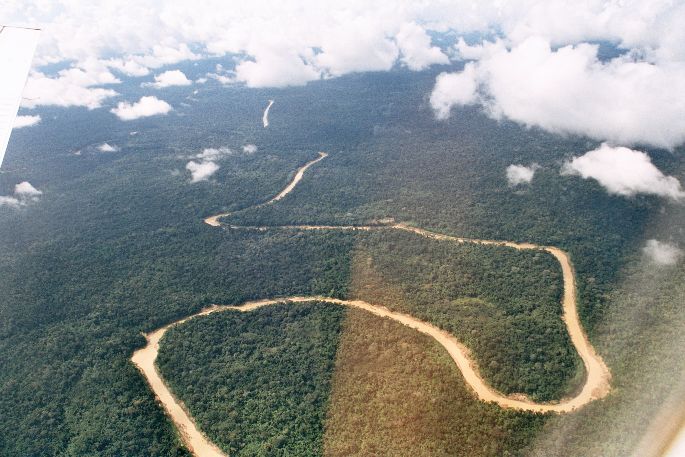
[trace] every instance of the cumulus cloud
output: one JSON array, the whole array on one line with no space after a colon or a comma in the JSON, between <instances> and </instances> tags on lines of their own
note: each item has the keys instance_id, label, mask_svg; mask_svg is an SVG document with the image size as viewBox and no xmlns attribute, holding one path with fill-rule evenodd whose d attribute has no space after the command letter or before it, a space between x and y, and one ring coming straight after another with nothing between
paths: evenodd
<instances>
[{"instance_id":1,"label":"cumulus cloud","mask_svg":"<svg viewBox=\"0 0 685 457\"><path fill-rule=\"evenodd\" d=\"M41 115L18 115L15 119L13 129L17 129L36 125L41 122Z\"/></svg>"},{"instance_id":2,"label":"cumulus cloud","mask_svg":"<svg viewBox=\"0 0 685 457\"><path fill-rule=\"evenodd\" d=\"M192 159L199 159L189 161L186 165L186 169L191 172L191 182L194 183L208 180L220 167L216 162L222 159L235 154L233 150L224 146L216 148L205 148L199 153L191 156ZM245 147L243 147L243 151L246 152Z\"/></svg>"},{"instance_id":3,"label":"cumulus cloud","mask_svg":"<svg viewBox=\"0 0 685 457\"><path fill-rule=\"evenodd\" d=\"M376 20L372 20L367 17L353 18L350 24L340 24L321 37L321 44L322 52L315 57L315 63L327 74L333 76L339 76L347 73L371 71L386 71L392 68L399 55L399 49L395 41L391 39L384 33L383 28Z\"/></svg>"},{"instance_id":4,"label":"cumulus cloud","mask_svg":"<svg viewBox=\"0 0 685 457\"><path fill-rule=\"evenodd\" d=\"M101 152L115 152L119 151L119 147L110 144L105 142L96 147Z\"/></svg>"},{"instance_id":5,"label":"cumulus cloud","mask_svg":"<svg viewBox=\"0 0 685 457\"><path fill-rule=\"evenodd\" d=\"M42 194L42 191L38 190L31 184L27 180L15 185L15 189L14 191L15 195L23 197L36 197Z\"/></svg>"},{"instance_id":6,"label":"cumulus cloud","mask_svg":"<svg viewBox=\"0 0 685 457\"><path fill-rule=\"evenodd\" d=\"M18 208L26 205L31 201L37 201L42 193L43 192L37 189L27 181L24 181L15 185L13 196L0 196L0 206L7 206L13 208Z\"/></svg>"},{"instance_id":7,"label":"cumulus cloud","mask_svg":"<svg viewBox=\"0 0 685 457\"><path fill-rule=\"evenodd\" d=\"M227 147L221 147L217 148L206 148L200 153L193 157L207 161L216 160L220 158L225 156L232 155L233 151Z\"/></svg>"},{"instance_id":8,"label":"cumulus cloud","mask_svg":"<svg viewBox=\"0 0 685 457\"><path fill-rule=\"evenodd\" d=\"M202 57L193 52L185 42L178 42L169 44L154 44L149 52L139 55L132 55L126 57L135 62L142 67L151 68L153 69L183 61L190 60L196 60ZM149 43L141 43L141 45L146 46L150 44Z\"/></svg>"},{"instance_id":9,"label":"cumulus cloud","mask_svg":"<svg viewBox=\"0 0 685 457\"><path fill-rule=\"evenodd\" d=\"M528 126L538 126L551 132L577 134L624 144L646 144L670 149L685 142L685 63L681 62L659 65L650 62L634 60L633 56L622 56L603 63L597 58L597 45L583 44L553 50L548 39L532 37L511 48L500 42L485 44L480 61L468 63L463 72L439 75L431 99L431 104L438 119L446 119L452 106L480 104L492 118L507 118Z\"/></svg>"},{"instance_id":10,"label":"cumulus cloud","mask_svg":"<svg viewBox=\"0 0 685 457\"><path fill-rule=\"evenodd\" d=\"M504 2L485 2L476 0L428 1L398 0L394 2L369 2L364 0L301 2L276 2L257 0L243 4L238 8L227 8L221 0L190 3L180 0L144 3L128 0L99 4L97 8L86 8L83 0L53 0L47 8L42 0L23 0L5 5L0 15L3 23L41 25L45 31L39 53L40 62L77 61L110 54L110 59L151 67L196 57L188 45L215 54L230 53L255 55L253 49L286 42L298 53L307 48L320 48L325 34L353 36L358 30L368 28L379 30L393 38L404 24L416 23L432 31L456 30L461 33L499 31L514 42L520 42L531 36L543 36L558 44L590 40L605 40L620 43L624 46L649 48L666 57L685 58L685 33L682 28L685 6L680 2L629 0L621 2L594 0L571 2L564 0L515 0Z\"/></svg>"},{"instance_id":11,"label":"cumulus cloud","mask_svg":"<svg viewBox=\"0 0 685 457\"><path fill-rule=\"evenodd\" d=\"M431 39L424 29L415 23L407 23L401 27L396 37L396 40L402 55L401 60L409 69L417 71L422 70L433 64L445 64L449 63L449 58L442 51L439 47L431 46Z\"/></svg>"},{"instance_id":12,"label":"cumulus cloud","mask_svg":"<svg viewBox=\"0 0 685 457\"><path fill-rule=\"evenodd\" d=\"M203 57L240 56L228 73L209 75L226 84L241 83L251 87L299 85L352 72L389 70L399 62L413 70L446 61L444 50L432 45L429 37L437 32L456 37L472 32L499 37L498 45L470 46L460 40L456 48L461 57L476 60L459 79L442 77L431 100L439 117L446 118L454 105L480 103L491 116L542 127L554 132L587 135L598 140L624 144L642 143L670 148L685 142L683 113L685 77L685 2L653 0L584 0L576 3L565 0L514 0L503 2L486 2L475 0L369 2L365 0L301 2L272 2L265 0L246 2L239 8L229 8L220 0L193 3L177 0L143 3L132 0L99 3L97 8L85 7L84 0L53 0L47 8L43 0L25 0L2 6L0 22L40 26L44 29L37 55L38 66L56 62L69 67L55 74L32 73L24 106L52 105L98 107L117 92L103 85L117 84L116 72L139 77L165 65ZM625 56L602 63L588 41L609 41L628 51Z\"/></svg>"},{"instance_id":13,"label":"cumulus cloud","mask_svg":"<svg viewBox=\"0 0 685 457\"><path fill-rule=\"evenodd\" d=\"M319 71L297 54L292 52L280 53L268 51L259 53L254 60L244 60L235 67L235 76L232 78L216 74L207 76L213 77L223 83L243 82L249 87L279 87L303 85L308 82L319 79L321 76Z\"/></svg>"},{"instance_id":14,"label":"cumulus cloud","mask_svg":"<svg viewBox=\"0 0 685 457\"><path fill-rule=\"evenodd\" d=\"M105 84L114 84L120 82L112 74L105 71L101 73L94 69L88 71L80 69L72 69L59 72L58 77L50 77L38 71L32 72L26 85L22 105L27 108L50 105L63 107L80 106L92 109L101 107L104 101L119 94L115 90L93 86Z\"/></svg>"},{"instance_id":15,"label":"cumulus cloud","mask_svg":"<svg viewBox=\"0 0 685 457\"><path fill-rule=\"evenodd\" d=\"M539 165L535 163L529 166L517 165L513 164L507 167L506 172L507 180L511 186L517 186L515 185L530 183L534 176L535 172L539 167Z\"/></svg>"},{"instance_id":16,"label":"cumulus cloud","mask_svg":"<svg viewBox=\"0 0 685 457\"><path fill-rule=\"evenodd\" d=\"M484 46L476 44L477 45L470 45L466 43L463 37L460 37L455 45L456 57L463 60L478 60L483 56L484 52Z\"/></svg>"},{"instance_id":17,"label":"cumulus cloud","mask_svg":"<svg viewBox=\"0 0 685 457\"><path fill-rule=\"evenodd\" d=\"M210 161L205 161L199 162L191 161L186 164L186 168L191 174L191 182L195 183L207 180L221 167L214 162Z\"/></svg>"},{"instance_id":18,"label":"cumulus cloud","mask_svg":"<svg viewBox=\"0 0 685 457\"><path fill-rule=\"evenodd\" d=\"M476 75L476 67L472 64L467 64L462 72L456 73L442 73L437 77L435 85L430 97L430 104L434 111L436 117L441 120L449 119L451 110L454 106L474 104L478 99L478 83Z\"/></svg>"},{"instance_id":19,"label":"cumulus cloud","mask_svg":"<svg viewBox=\"0 0 685 457\"><path fill-rule=\"evenodd\" d=\"M659 241L655 239L649 239L646 243L642 250L646 258L651 262L655 264L664 266L673 265L677 263L683 255L683 251L679 248L671 244Z\"/></svg>"},{"instance_id":20,"label":"cumulus cloud","mask_svg":"<svg viewBox=\"0 0 685 457\"><path fill-rule=\"evenodd\" d=\"M192 83L181 70L169 70L155 76L155 81L151 83L143 83L143 86L148 86L153 87L158 89L175 86L184 86L191 85Z\"/></svg>"},{"instance_id":21,"label":"cumulus cloud","mask_svg":"<svg viewBox=\"0 0 685 457\"><path fill-rule=\"evenodd\" d=\"M157 115L164 115L171 111L172 107L168 103L153 96L142 96L139 101L134 103L124 102L118 103L117 107L110 110L122 120L126 121Z\"/></svg>"},{"instance_id":22,"label":"cumulus cloud","mask_svg":"<svg viewBox=\"0 0 685 457\"><path fill-rule=\"evenodd\" d=\"M150 69L147 67L134 60L128 59L110 59L106 61L106 65L111 68L120 72L128 76L139 77L145 76L150 73Z\"/></svg>"},{"instance_id":23,"label":"cumulus cloud","mask_svg":"<svg viewBox=\"0 0 685 457\"><path fill-rule=\"evenodd\" d=\"M665 176L657 167L653 165L650 158L646 153L623 147L612 147L604 143L598 148L588 152L582 156L576 157L562 167L562 174L578 175L585 179L594 179L611 194L630 197L639 194L647 194L665 197L675 200L682 200L685 194L677 178L670 176Z\"/></svg>"},{"instance_id":24,"label":"cumulus cloud","mask_svg":"<svg viewBox=\"0 0 685 457\"><path fill-rule=\"evenodd\" d=\"M0 196L0 207L5 206L16 208L20 207L22 204L18 198L10 196Z\"/></svg>"},{"instance_id":25,"label":"cumulus cloud","mask_svg":"<svg viewBox=\"0 0 685 457\"><path fill-rule=\"evenodd\" d=\"M59 71L56 75L48 75L39 71L32 72L27 82L22 106L29 108L47 105L67 107L74 106L82 106L91 109L99 108L108 99L119 94L114 89L95 86L118 84L122 82L109 70L113 69L130 76L143 76L149 74L149 68L156 68L170 63L197 58L184 44L176 48L156 45L152 47L150 54L143 56L132 56L105 59L95 54L75 63L71 68ZM166 72L160 75L163 79L150 83L155 87L168 87L164 85L179 85L179 75L175 74L163 76ZM53 58L48 61L61 61L69 59ZM88 49L88 43L81 43L84 50Z\"/></svg>"},{"instance_id":26,"label":"cumulus cloud","mask_svg":"<svg viewBox=\"0 0 685 457\"><path fill-rule=\"evenodd\" d=\"M242 147L244 153L251 154L255 153L258 149L256 145L252 144L247 144Z\"/></svg>"}]
</instances>

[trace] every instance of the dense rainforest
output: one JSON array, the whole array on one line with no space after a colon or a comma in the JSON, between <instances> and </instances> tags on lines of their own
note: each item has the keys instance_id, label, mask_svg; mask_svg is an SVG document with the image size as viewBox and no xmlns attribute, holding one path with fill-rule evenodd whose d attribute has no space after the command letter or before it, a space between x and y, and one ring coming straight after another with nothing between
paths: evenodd
<instances>
[{"instance_id":1,"label":"dense rainforest","mask_svg":"<svg viewBox=\"0 0 685 457\"><path fill-rule=\"evenodd\" d=\"M537 401L549 401L569 396L583 379L582 364L571 344L561 317L561 272L558 264L552 256L543 252L523 251L507 248L430 240L407 233L387 230L363 237L355 247L352 280L354 296L375 303L380 303L430 322L452 333L472 351L481 372L494 388L507 394L522 393Z\"/></svg>"},{"instance_id":2,"label":"dense rainforest","mask_svg":"<svg viewBox=\"0 0 685 457\"><path fill-rule=\"evenodd\" d=\"M168 380L173 391L182 398L203 431L229 455L248 456L320 456L331 381L341 326L345 313L344 307L328 304L283 305L266 307L249 313L233 311L215 314L174 327L164 337L157 363L162 374Z\"/></svg>"},{"instance_id":3,"label":"dense rainforest","mask_svg":"<svg viewBox=\"0 0 685 457\"><path fill-rule=\"evenodd\" d=\"M9 195L17 182L30 181L43 195L19 208L0 206L0 455L75 456L188 455L177 434L128 358L145 341L141 334L214 303L235 304L249 299L299 294L373 298L440 324L468 344L489 382L506 392L522 392L539 399L557 399L578 384L578 362L559 320L559 267L546 255L480 247L453 246L396 233L301 232L282 230L259 232L217 229L201 223L207 215L248 208L280 192L298 167L324 150L330 155L307 172L295 191L276 205L242 211L232 217L233 223L275 225L287 223L367 223L387 217L458 236L527 241L568 250L577 271L580 315L593 342L612 370L614 391L608 398L568 415L542 416L507 411L476 401L443 353L397 328L391 347L407 344L416 357L429 357L437 378L461 386L439 415L421 419L452 422L451 412L471 419L488 411L480 426L471 422L457 434L435 434L434 449L475 450L471 455L630 455L684 367L679 352L685 323L678 307L684 281L682 265L657 269L645 263L639 250L648 237L685 238L664 228L685 225L684 208L652 197L610 197L597 183L558 173L564 161L597 146L584 138L561 137L491 119L474 109L460 109L449 122L436 122L426 103L436 72L396 71L345 76L296 88L272 90L226 88L210 82L188 101L190 88L168 88L163 94L176 109L167 116L122 123L106 110L42 108L43 124L14 134L0 176L0 195ZM231 148L217 162L220 168L209 181L192 183L184 166L208 148ZM540 164L531 185L508 186L504 172L508 164ZM668 175L685 176L676 159L683 151L648 150L655 164ZM320 451L348 449L350 424L338 424L338 438L319 437ZM338 354L321 354L320 363L342 365L346 347L360 347L360 336L347 341L343 319ZM378 352L368 340L364 357L396 367L405 353ZM336 379L334 370L329 404L360 418L369 412L336 402L336 386L350 385ZM409 368L422 399L437 386ZM385 411L381 396L368 399L380 415L403 410L389 400ZM230 326L225 317L188 324L202 332L212 325ZM268 130L261 126L261 114L267 99L274 99ZM285 338L277 322L261 322L272 338ZM370 427L362 441L372 447L384 442ZM104 142L119 146L119 152L101 153L96 146ZM295 329L314 318L292 316ZM300 358L309 348L295 345L293 358ZM407 422L384 422L396 432ZM218 387L223 372L205 381ZM133 97L140 89L135 81L127 83ZM214 341L228 341L217 326ZM185 72L207 71L203 62ZM257 144L257 152L244 152L245 144ZM209 402L218 391L192 401ZM377 372L368 379L391 382ZM184 383L181 373L169 382Z\"/></svg>"}]
</instances>

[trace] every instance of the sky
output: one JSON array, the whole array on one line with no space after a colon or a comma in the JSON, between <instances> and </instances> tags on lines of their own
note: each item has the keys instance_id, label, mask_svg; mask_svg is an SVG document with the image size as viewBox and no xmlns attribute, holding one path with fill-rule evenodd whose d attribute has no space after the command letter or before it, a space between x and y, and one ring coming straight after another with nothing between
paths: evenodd
<instances>
[{"instance_id":1,"label":"sky","mask_svg":"<svg viewBox=\"0 0 685 457\"><path fill-rule=\"evenodd\" d=\"M44 28L23 104L27 108L43 105L101 107L117 96L116 85L123 75L146 77L149 89L192 84L180 70L157 70L184 61L219 55L233 57L234 66L221 75L221 82L256 87L282 87L362 71L386 71L400 65L416 72L433 65L467 60L466 70L441 74L430 99L438 119L448 119L459 105L478 105L493 118L502 118L554 132L577 134L622 146L643 145L671 149L685 143L685 24L685 2L658 0L588 0L432 1L273 1L257 0L249 2L210 0L202 2L166 1L4 0L0 23ZM608 62L598 60L596 42L604 40L616 45L626 52ZM453 36L455 45L441 48L432 43L431 36L437 33ZM48 74L42 67L50 62L64 65L58 74ZM460 36L474 33L489 39L467 43Z\"/></svg>"},{"instance_id":2,"label":"sky","mask_svg":"<svg viewBox=\"0 0 685 457\"><path fill-rule=\"evenodd\" d=\"M567 164L564 173L598 181L612 194L628 197L646 191L671 199L682 199L680 183L656 169L642 151L648 148L674 149L685 144L685 15L685 2L668 0L498 0L301 1L244 1L208 0L204 2L132 0L102 1L68 0L5 0L0 11L0 23L43 28L16 128L26 128L46 122L31 110L40 106L81 106L91 109L105 109L125 123L145 116L164 116L174 109L163 97L165 87L200 85L210 77L228 86L265 87L295 86L356 72L385 71L400 67L417 72L436 65L444 66L427 98L437 122L448 122L464 106L477 106L492 119L507 119L528 127L537 127L556 134L586 136L607 146ZM211 57L225 57L226 64L194 82L173 65ZM146 95L130 98L118 86L124 77L139 78ZM530 184L534 174L533 168L510 168L507 172L510 184ZM620 52L610 60L599 56L598 42L612 43ZM611 176L613 168L621 170L621 176Z\"/></svg>"}]
</instances>

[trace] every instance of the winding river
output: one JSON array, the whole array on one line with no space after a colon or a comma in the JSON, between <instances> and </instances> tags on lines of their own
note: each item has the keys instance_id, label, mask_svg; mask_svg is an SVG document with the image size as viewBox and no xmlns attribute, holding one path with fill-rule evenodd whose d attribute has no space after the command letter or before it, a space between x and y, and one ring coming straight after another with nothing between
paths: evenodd
<instances>
[{"instance_id":1,"label":"winding river","mask_svg":"<svg viewBox=\"0 0 685 457\"><path fill-rule=\"evenodd\" d=\"M269 100L269 104L268 105L265 109L263 113L263 119L262 117L263 123L263 127L266 128L269 126L269 121L268 119L269 111L274 102L274 100Z\"/></svg>"},{"instance_id":2,"label":"winding river","mask_svg":"<svg viewBox=\"0 0 685 457\"><path fill-rule=\"evenodd\" d=\"M274 226L244 226L224 225L220 219L228 217L232 213L223 213L203 219L206 224L216 227L225 226L233 229L254 230L344 230L348 231L401 230L423 237L445 242L493 245L516 249L545 251L555 257L562 269L564 292L562 301L563 319L573 344L584 364L585 374L584 384L575 396L552 403L537 403L519 396L507 396L493 389L482 377L467 348L449 333L433 325L406 314L392 311L384 306L359 300L345 300L320 296L304 296L276 297L247 302L238 306L214 305L146 334L147 345L133 354L132 360L145 377L169 416L179 431L184 442L193 454L199 457L213 457L226 455L200 431L184 404L172 394L155 365L162 336L170 327L183 324L191 319L217 312L230 311L249 312L262 307L280 303L298 303L318 301L362 309L374 315L394 320L431 337L445 348L463 375L466 383L481 401L497 403L500 407L537 412L571 412L594 400L605 396L609 393L611 376L608 368L589 341L581 325L578 313L574 270L568 254L557 247L515 242L464 238L441 234L401 223L358 226L302 225ZM276 196L256 207L273 204L288 195L302 179L306 170L328 156L321 151L318 157L299 168L290 183Z\"/></svg>"}]
</instances>

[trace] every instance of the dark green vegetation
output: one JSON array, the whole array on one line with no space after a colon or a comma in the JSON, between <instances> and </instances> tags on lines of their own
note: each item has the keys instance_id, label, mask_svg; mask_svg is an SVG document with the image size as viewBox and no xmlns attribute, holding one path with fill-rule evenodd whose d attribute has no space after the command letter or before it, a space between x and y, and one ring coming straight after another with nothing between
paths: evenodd
<instances>
[{"instance_id":1,"label":"dark green vegetation","mask_svg":"<svg viewBox=\"0 0 685 457\"><path fill-rule=\"evenodd\" d=\"M596 183L558 174L562 161L596 146L575 137L563 138L489 119L476 110L461 110L447 123L437 123L425 105L435 74L398 72L349 76L292 89L262 91L206 85L189 108L179 105L193 88L174 89L159 93L176 108L170 115L125 123L104 110L42 109L43 124L19 131L13 138L0 174L0 195L8 195L15 184L25 179L44 192L40 201L18 210L0 206L0 455L59 455L138 456L184 454L178 439L128 358L143 342L140 331L151 330L212 303L238 303L246 299L295 294L349 295L351 262L357 238L351 233L242 232L213 229L201 223L202 216L257 204L279 192L297 168L323 150L331 155L308 171L298 189L276 205L238 214L233 221L273 224L288 222L363 223L386 216L427 228L468 237L527 241L558 246L569 251L578 273L581 317L615 377L613 396L574 414L548 420L521 414L516 425L521 441L510 447L514 455L530 445L540 454L623 456L638 442L651 414L678 381L682 328L682 265L657 269L644 265L638 250L647 237L683 243L683 208L652 197L621 198L609 196ZM460 322L491 332L490 323L505 319L516 331L528 322L530 305L547 302L553 291L539 290L541 301L521 295L521 313L516 314L487 289L465 291L491 304L461 318ZM238 152L245 142L259 145L256 155L235 154L219 160L220 169L210 182L189 184L185 164L205 147L229 146ZM452 298L449 290L428 292L411 284L400 263L384 281L397 285L397 302L413 306L431 296ZM475 441L482 443L483 455L502 455L499 437L467 429L453 445L466 450ZM390 257L422 260L412 267L436 284L427 255L395 243L396 252L373 258L388 267ZM508 188L503 170L511 163L542 165L530 186ZM649 151L658 168L683 180L682 149L674 152ZM495 382L518 391L518 380L560 374L555 393L569 380L570 371L545 371L517 373ZM123 147L120 153L98 154L91 147L105 141ZM274 98L269 129L261 128L261 114L268 98ZM657 381L648 377L651 369L670 374ZM459 407L474 408L474 399L464 396ZM493 415L503 422L509 413L493 409ZM560 340L555 339L540 349L550 352ZM511 357L527 346L517 340ZM427 251L448 249L439 244L424 247ZM127 86L134 97L139 82ZM535 326L551 321L545 314ZM470 341L476 351L479 343L475 335ZM530 393L554 396L539 389ZM534 371L537 360L525 364Z\"/></svg>"},{"instance_id":2,"label":"dark green vegetation","mask_svg":"<svg viewBox=\"0 0 685 457\"><path fill-rule=\"evenodd\" d=\"M481 372L495 388L505 393L523 393L538 401L558 399L571 392L582 380L582 363L573 348L561 318L561 300L562 288L560 267L554 258L546 253L425 239L413 234L388 230L371 234L358 244L354 271L355 291L359 298L386 305L433 323L455 335L472 350ZM399 293L387 296L388 289Z\"/></svg>"},{"instance_id":3,"label":"dark green vegetation","mask_svg":"<svg viewBox=\"0 0 685 457\"><path fill-rule=\"evenodd\" d=\"M465 385L460 372L445 350L429 337L388 319L382 319L360 310L351 309L345 320L337 357L324 443L324 454L329 457L382 455L435 457L460 456L466 457L523 455L544 421L544 416L512 411L503 411L497 406L474 401L471 393Z\"/></svg>"},{"instance_id":4,"label":"dark green vegetation","mask_svg":"<svg viewBox=\"0 0 685 457\"><path fill-rule=\"evenodd\" d=\"M271 306L247 313L233 312L219 313L206 318L197 319L171 329L163 339L157 364L162 374L168 380L173 391L183 400L202 430L206 432L209 438L232 456L320 456L332 374L341 325L346 309L340 306L328 304L293 305L285 304Z\"/></svg>"},{"instance_id":5,"label":"dark green vegetation","mask_svg":"<svg viewBox=\"0 0 685 457\"><path fill-rule=\"evenodd\" d=\"M682 348L685 344L685 313L683 309L683 298L685 294L685 269L682 264L669 267L659 267L633 259L622 271L614 289L608 294L604 320L597 326L595 342L612 370L615 394L604 401L589 405L577 414L557 417L548 423L541 434L531 455L538 457L562 457L570 455L604 455L642 457L654 449L655 437L665 427L654 420L660 414L665 414L666 425L680 417L685 399L685 359L682 355ZM647 230L648 236L666 240L673 232L673 227L685 226L685 211L678 209L653 218ZM682 246L685 240L676 230L679 236L674 237Z\"/></svg>"}]
</instances>

